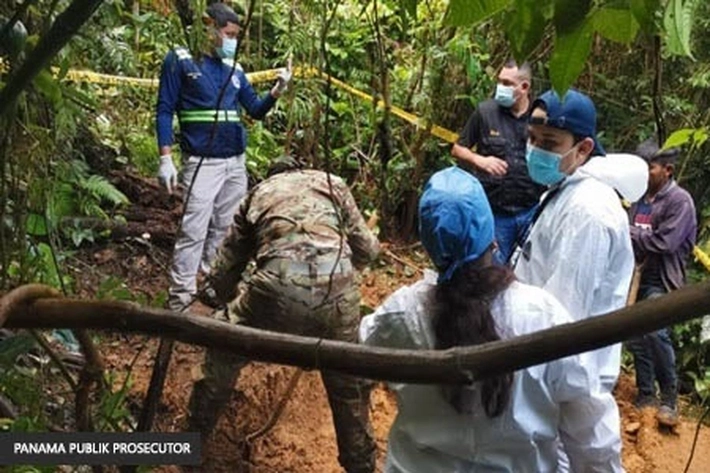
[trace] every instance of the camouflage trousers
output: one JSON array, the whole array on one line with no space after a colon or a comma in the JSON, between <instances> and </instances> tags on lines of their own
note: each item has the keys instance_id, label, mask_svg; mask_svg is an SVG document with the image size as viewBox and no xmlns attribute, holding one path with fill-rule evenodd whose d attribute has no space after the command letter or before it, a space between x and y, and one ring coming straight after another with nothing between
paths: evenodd
<instances>
[{"instance_id":1,"label":"camouflage trousers","mask_svg":"<svg viewBox=\"0 0 710 473\"><path fill-rule=\"evenodd\" d=\"M335 274L330 284L328 275L308 275L258 271L248 281L240 283L236 299L229 305L228 316L230 322L270 330L351 342L357 341L360 295L354 273ZM323 370L321 376L332 412L339 453L339 461L347 473L373 473L375 466L375 447L369 419L369 400L371 383L360 378ZM201 431L204 441L210 434L228 401L241 368L250 360L217 350L207 349L203 369L204 378L195 384L190 400L189 431Z\"/></svg>"}]
</instances>

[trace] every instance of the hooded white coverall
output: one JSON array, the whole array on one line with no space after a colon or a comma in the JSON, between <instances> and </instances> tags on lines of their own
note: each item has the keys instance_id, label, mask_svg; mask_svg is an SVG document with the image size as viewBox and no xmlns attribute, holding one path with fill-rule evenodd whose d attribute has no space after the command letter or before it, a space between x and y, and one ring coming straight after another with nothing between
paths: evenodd
<instances>
[{"instance_id":1,"label":"hooded white coverall","mask_svg":"<svg viewBox=\"0 0 710 473\"><path fill-rule=\"evenodd\" d=\"M608 155L604 157L595 157L562 182L560 189L544 208L531 231L515 267L515 272L520 281L546 290L558 299L576 321L611 312L625 306L634 267L634 259L627 217L615 188L632 203L645 193L648 173L647 164L640 158L630 155ZM596 358L602 387L609 392L613 390L619 374L621 358L621 343L592 351Z\"/></svg>"},{"instance_id":2,"label":"hooded white coverall","mask_svg":"<svg viewBox=\"0 0 710 473\"><path fill-rule=\"evenodd\" d=\"M441 386L393 383L389 386L397 393L398 415L390 431L385 472L390 473L434 473L495 472L526 473L556 472L558 462L557 438L559 433L575 472L621 472L619 418L609 406L616 403L611 394L600 390L595 365L588 354L569 357L515 372L511 400L502 415L489 419L481 406L476 383L471 387L473 398L478 400L470 413L459 414L445 398ZM374 313L365 317L360 324L360 340L367 345L415 349L433 349L436 343L427 304L436 283L437 275L429 270L421 281L397 291ZM499 335L504 339L537 331L572 321L561 305L543 290L515 282L492 302L491 310Z\"/></svg>"}]
</instances>

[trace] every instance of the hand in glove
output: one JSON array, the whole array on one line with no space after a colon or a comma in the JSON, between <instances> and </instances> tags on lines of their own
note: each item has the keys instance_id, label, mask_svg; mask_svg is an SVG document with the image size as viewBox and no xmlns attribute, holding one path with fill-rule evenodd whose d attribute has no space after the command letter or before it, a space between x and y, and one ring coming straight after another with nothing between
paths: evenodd
<instances>
[{"instance_id":1,"label":"hand in glove","mask_svg":"<svg viewBox=\"0 0 710 473\"><path fill-rule=\"evenodd\" d=\"M286 68L280 69L277 75L277 81L272 90L273 95L277 97L287 90L288 84L291 80L292 76L292 60L290 56L289 57Z\"/></svg>"},{"instance_id":2,"label":"hand in glove","mask_svg":"<svg viewBox=\"0 0 710 473\"><path fill-rule=\"evenodd\" d=\"M159 183L167 189L168 193L172 193L172 188L177 185L177 171L172 160L172 156L170 154L166 155L160 156L160 165L157 177L158 177Z\"/></svg>"}]
</instances>

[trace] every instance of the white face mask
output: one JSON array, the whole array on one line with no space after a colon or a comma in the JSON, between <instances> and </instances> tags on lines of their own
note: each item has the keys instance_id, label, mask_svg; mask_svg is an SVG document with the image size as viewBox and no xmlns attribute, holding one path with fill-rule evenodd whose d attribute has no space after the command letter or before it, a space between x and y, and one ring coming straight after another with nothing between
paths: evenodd
<instances>
[{"instance_id":1,"label":"white face mask","mask_svg":"<svg viewBox=\"0 0 710 473\"><path fill-rule=\"evenodd\" d=\"M231 38L222 38L222 45L216 49L220 57L227 59L233 59L236 53L237 47L237 39Z\"/></svg>"},{"instance_id":2,"label":"white face mask","mask_svg":"<svg viewBox=\"0 0 710 473\"><path fill-rule=\"evenodd\" d=\"M497 84L494 99L497 103L503 107L509 108L514 104L515 100L514 95L515 87L511 86L506 86L501 84Z\"/></svg>"}]
</instances>

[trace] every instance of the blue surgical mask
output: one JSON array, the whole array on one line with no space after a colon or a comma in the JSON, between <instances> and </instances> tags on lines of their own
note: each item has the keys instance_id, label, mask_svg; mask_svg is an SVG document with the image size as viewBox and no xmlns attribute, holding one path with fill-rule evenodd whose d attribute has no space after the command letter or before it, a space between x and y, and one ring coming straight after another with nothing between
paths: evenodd
<instances>
[{"instance_id":1,"label":"blue surgical mask","mask_svg":"<svg viewBox=\"0 0 710 473\"><path fill-rule=\"evenodd\" d=\"M514 93L515 87L502 85L503 84L497 84L494 99L497 103L503 107L508 108L512 107L515 101L514 97Z\"/></svg>"},{"instance_id":2,"label":"blue surgical mask","mask_svg":"<svg viewBox=\"0 0 710 473\"><path fill-rule=\"evenodd\" d=\"M532 180L538 184L547 185L553 185L558 183L567 176L558 169L562 159L575 149L576 145L564 154L556 153L528 144L526 152L526 160L528 171Z\"/></svg>"},{"instance_id":3,"label":"blue surgical mask","mask_svg":"<svg viewBox=\"0 0 710 473\"><path fill-rule=\"evenodd\" d=\"M231 38L222 38L222 45L216 49L220 57L227 59L233 59L236 53L237 47L237 39Z\"/></svg>"}]
</instances>

